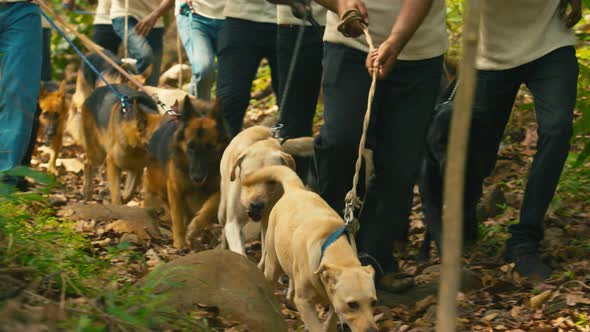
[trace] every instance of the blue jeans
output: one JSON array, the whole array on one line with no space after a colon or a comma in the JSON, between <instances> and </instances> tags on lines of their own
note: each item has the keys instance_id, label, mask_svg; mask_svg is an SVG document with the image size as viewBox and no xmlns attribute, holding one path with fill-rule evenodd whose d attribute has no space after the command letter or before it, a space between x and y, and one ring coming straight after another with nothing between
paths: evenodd
<instances>
[{"instance_id":1,"label":"blue jeans","mask_svg":"<svg viewBox=\"0 0 590 332\"><path fill-rule=\"evenodd\" d=\"M0 3L0 171L4 171L20 164L28 145L31 134L31 129L37 105L41 75L42 49L42 32L39 6L24 2Z\"/></svg>"},{"instance_id":2,"label":"blue jeans","mask_svg":"<svg viewBox=\"0 0 590 332\"><path fill-rule=\"evenodd\" d=\"M191 65L192 75L190 85L190 94L200 99L209 100L211 96L211 89L215 80L215 56L217 52L218 36L223 26L224 20L214 19L209 18L199 15L186 16L181 14L177 16L177 21L178 31Z\"/></svg>"},{"instance_id":3,"label":"blue jeans","mask_svg":"<svg viewBox=\"0 0 590 332\"><path fill-rule=\"evenodd\" d=\"M146 85L157 86L159 78L163 49L163 38L164 28L155 28L151 30L149 34L145 37L138 35L134 29L138 22L137 18L132 17L128 17L128 48L129 56L137 60L136 68L141 74L151 65L153 65L152 72L146 81ZM120 17L112 20L115 33L123 40L125 31L125 17Z\"/></svg>"}]
</instances>

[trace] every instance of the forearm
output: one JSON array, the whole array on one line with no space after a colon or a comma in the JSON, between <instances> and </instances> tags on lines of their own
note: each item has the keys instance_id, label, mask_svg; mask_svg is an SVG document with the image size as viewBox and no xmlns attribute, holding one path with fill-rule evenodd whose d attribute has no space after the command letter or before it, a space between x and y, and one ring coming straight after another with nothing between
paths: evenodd
<instances>
[{"instance_id":1,"label":"forearm","mask_svg":"<svg viewBox=\"0 0 590 332\"><path fill-rule=\"evenodd\" d=\"M338 0L313 0L317 3L331 11L335 13L338 13Z\"/></svg>"},{"instance_id":2,"label":"forearm","mask_svg":"<svg viewBox=\"0 0 590 332\"><path fill-rule=\"evenodd\" d=\"M433 0L404 0L399 14L388 38L388 40L392 45L395 50L399 53L405 46L412 37L427 15L431 7Z\"/></svg>"},{"instance_id":3,"label":"forearm","mask_svg":"<svg viewBox=\"0 0 590 332\"><path fill-rule=\"evenodd\" d=\"M163 0L160 4L158 8L151 13L156 16L158 18L162 16L169 10L173 7L174 3L174 0Z\"/></svg>"}]
</instances>

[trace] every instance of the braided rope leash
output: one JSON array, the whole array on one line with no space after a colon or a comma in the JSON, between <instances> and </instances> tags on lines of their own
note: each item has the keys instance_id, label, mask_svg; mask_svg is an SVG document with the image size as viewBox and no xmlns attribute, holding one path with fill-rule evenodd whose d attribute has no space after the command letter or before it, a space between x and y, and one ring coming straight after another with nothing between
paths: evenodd
<instances>
[{"instance_id":1,"label":"braided rope leash","mask_svg":"<svg viewBox=\"0 0 590 332\"><path fill-rule=\"evenodd\" d=\"M378 71L376 67L373 73L368 96L367 107L363 122L363 127L358 149L358 154L355 166L355 170L353 178L352 188L347 194L345 200L345 206L344 215L345 225L353 236L357 233L360 227L358 220L354 216L354 210L361 207L363 203L357 194L357 187L364 154L366 146L366 138L369 124L371 118L372 108L376 87ZM338 30L345 36L350 37L349 28L352 22L357 21L361 24L366 40L371 52L375 49L367 24L363 20L361 14L356 10L349 10L344 13L338 26Z\"/></svg>"}]
</instances>

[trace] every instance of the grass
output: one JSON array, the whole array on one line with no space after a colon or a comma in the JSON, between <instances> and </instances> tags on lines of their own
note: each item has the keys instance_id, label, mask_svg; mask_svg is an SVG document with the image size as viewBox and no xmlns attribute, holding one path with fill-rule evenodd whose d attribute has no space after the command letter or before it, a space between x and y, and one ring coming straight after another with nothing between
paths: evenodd
<instances>
[{"instance_id":1,"label":"grass","mask_svg":"<svg viewBox=\"0 0 590 332\"><path fill-rule=\"evenodd\" d=\"M7 306L8 301L21 301L24 293L34 297L38 305L57 304L68 314L61 319L54 318L53 324L62 330L75 331L145 331L149 330L204 331L208 330L200 320L176 312L175 308L167 304L168 298L153 292L158 284L169 283L168 278L177 271L168 271L156 277L148 275L140 285L131 284L122 271L128 264L113 265L112 261L116 259L126 261L139 259L136 253L127 250L124 242L105 251L94 248L90 239L75 230L75 222L56 217L43 193L53 186L53 179L35 171L19 170L44 182L42 189L28 194L11 193L0 196L0 278L4 270L26 267L31 272L21 279L7 279L13 281L0 288L0 311ZM18 318L8 316L9 320Z\"/></svg>"}]
</instances>

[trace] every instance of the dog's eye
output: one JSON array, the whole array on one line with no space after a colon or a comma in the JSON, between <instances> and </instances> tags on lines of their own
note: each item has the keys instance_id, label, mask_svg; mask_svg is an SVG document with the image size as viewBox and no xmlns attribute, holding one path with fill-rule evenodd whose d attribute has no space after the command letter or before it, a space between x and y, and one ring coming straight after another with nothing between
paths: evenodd
<instances>
[{"instance_id":1,"label":"dog's eye","mask_svg":"<svg viewBox=\"0 0 590 332\"><path fill-rule=\"evenodd\" d=\"M360 307L359 303L355 301L352 301L347 303L349 309L353 310L357 311Z\"/></svg>"}]
</instances>

